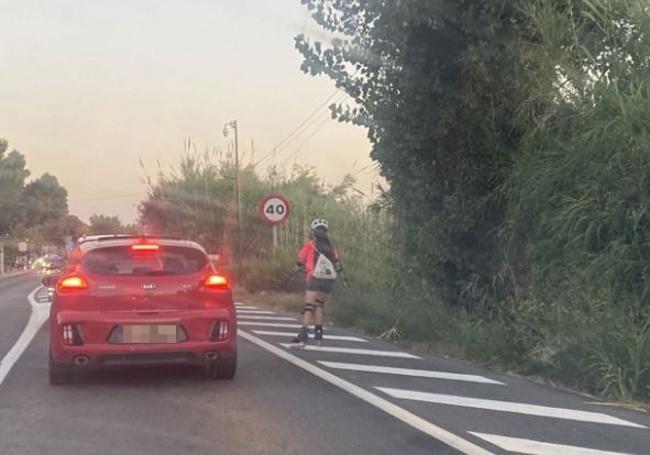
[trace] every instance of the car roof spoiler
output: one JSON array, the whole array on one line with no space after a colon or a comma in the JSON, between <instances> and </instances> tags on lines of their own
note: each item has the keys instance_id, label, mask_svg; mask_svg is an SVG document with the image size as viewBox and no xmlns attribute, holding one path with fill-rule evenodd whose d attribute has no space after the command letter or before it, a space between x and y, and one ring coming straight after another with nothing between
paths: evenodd
<instances>
[{"instance_id":1,"label":"car roof spoiler","mask_svg":"<svg viewBox=\"0 0 650 455\"><path fill-rule=\"evenodd\" d=\"M105 241L125 239L131 239L135 240L142 239L150 239L173 240L183 240L179 237L171 236L163 236L141 235L119 234L114 234L110 235L98 235L82 236L77 240L77 244L80 244L88 242Z\"/></svg>"}]
</instances>

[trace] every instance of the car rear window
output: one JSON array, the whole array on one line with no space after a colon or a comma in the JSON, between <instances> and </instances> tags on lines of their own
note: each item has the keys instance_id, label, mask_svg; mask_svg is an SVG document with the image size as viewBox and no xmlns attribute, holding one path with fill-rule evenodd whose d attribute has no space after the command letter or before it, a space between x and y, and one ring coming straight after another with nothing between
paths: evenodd
<instances>
[{"instance_id":1,"label":"car rear window","mask_svg":"<svg viewBox=\"0 0 650 455\"><path fill-rule=\"evenodd\" d=\"M101 275L124 276L171 276L191 274L201 271L207 265L207 257L202 251L192 248L173 246L161 246L158 252L145 254L133 252L129 246L119 246L94 249L90 251L82 258L81 265L90 272Z\"/></svg>"}]
</instances>

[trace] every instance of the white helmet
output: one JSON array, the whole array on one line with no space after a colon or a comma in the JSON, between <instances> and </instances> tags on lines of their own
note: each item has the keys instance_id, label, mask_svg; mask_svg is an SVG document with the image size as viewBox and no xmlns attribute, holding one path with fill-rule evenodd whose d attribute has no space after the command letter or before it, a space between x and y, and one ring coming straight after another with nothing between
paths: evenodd
<instances>
[{"instance_id":1,"label":"white helmet","mask_svg":"<svg viewBox=\"0 0 650 455\"><path fill-rule=\"evenodd\" d=\"M324 219L317 218L312 221L311 226L311 230L314 231L318 228L323 228L328 231L328 222Z\"/></svg>"}]
</instances>

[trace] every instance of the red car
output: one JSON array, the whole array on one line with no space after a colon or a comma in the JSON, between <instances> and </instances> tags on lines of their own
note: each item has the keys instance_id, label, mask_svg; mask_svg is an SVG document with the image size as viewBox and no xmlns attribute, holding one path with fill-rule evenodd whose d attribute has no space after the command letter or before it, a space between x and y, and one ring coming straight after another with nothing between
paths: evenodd
<instances>
[{"instance_id":1,"label":"red car","mask_svg":"<svg viewBox=\"0 0 650 455\"><path fill-rule=\"evenodd\" d=\"M49 379L51 384L68 383L72 370L103 366L183 363L203 366L210 377L229 379L235 376L237 356L236 335L236 316L229 280L211 265L205 250L198 243L168 238L123 236L93 236L80 240L65 273L58 279L51 307L49 323L50 332Z\"/></svg>"}]
</instances>

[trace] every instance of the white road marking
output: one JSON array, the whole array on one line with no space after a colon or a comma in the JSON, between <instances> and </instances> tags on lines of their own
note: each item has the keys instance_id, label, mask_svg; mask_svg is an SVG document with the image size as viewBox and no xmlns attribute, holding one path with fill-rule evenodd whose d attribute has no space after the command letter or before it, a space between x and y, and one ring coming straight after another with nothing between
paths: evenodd
<instances>
[{"instance_id":1,"label":"white road marking","mask_svg":"<svg viewBox=\"0 0 650 455\"><path fill-rule=\"evenodd\" d=\"M35 298L36 293L42 288L38 287L31 292L27 298L31 307L31 313L26 326L16 342L0 362L0 384L2 384L6 377L25 350L29 345L36 334L49 317L49 305L38 303Z\"/></svg>"},{"instance_id":2,"label":"white road marking","mask_svg":"<svg viewBox=\"0 0 650 455\"><path fill-rule=\"evenodd\" d=\"M265 314L271 315L276 313L272 311L254 310L241 310L237 307L237 314L249 314L253 315L258 314L262 315Z\"/></svg>"},{"instance_id":3,"label":"white road marking","mask_svg":"<svg viewBox=\"0 0 650 455\"><path fill-rule=\"evenodd\" d=\"M257 330L253 330L253 334L270 336L287 337L291 337L297 334L294 332L281 332L271 331ZM359 342L368 342L362 338L351 336L347 336L329 335L324 336L326 340L346 341Z\"/></svg>"},{"instance_id":4,"label":"white road marking","mask_svg":"<svg viewBox=\"0 0 650 455\"><path fill-rule=\"evenodd\" d=\"M401 358L420 359L420 357L408 353L397 351L363 349L337 347L321 346L314 346L306 345L302 350L310 351L339 353L350 354L367 355L371 356L394 357ZM280 345L286 348L290 347L290 343L280 343Z\"/></svg>"},{"instance_id":5,"label":"white road marking","mask_svg":"<svg viewBox=\"0 0 650 455\"><path fill-rule=\"evenodd\" d=\"M603 424L616 425L638 428L646 428L645 426L604 414L594 412L552 407L523 403L482 399L452 395L423 392L392 388L376 387L375 388L395 398L479 409L506 412L551 418Z\"/></svg>"},{"instance_id":6,"label":"white road marking","mask_svg":"<svg viewBox=\"0 0 650 455\"><path fill-rule=\"evenodd\" d=\"M329 368L356 371L417 377L470 382L497 385L506 385L505 383L497 381L478 375L458 374L440 371L436 371L416 369L401 368L349 363L319 361L317 362Z\"/></svg>"},{"instance_id":7,"label":"white road marking","mask_svg":"<svg viewBox=\"0 0 650 455\"><path fill-rule=\"evenodd\" d=\"M254 326L267 327L284 328L299 329L303 326L299 324L273 323L257 322L251 321L238 321L238 326Z\"/></svg>"},{"instance_id":8,"label":"white road marking","mask_svg":"<svg viewBox=\"0 0 650 455\"><path fill-rule=\"evenodd\" d=\"M312 364L257 337L242 330L238 330L238 335L249 341L296 366L341 389L383 411L412 427L458 450L466 455L494 455L494 454L436 425L417 416L387 400L354 384L344 380Z\"/></svg>"},{"instance_id":9,"label":"white road marking","mask_svg":"<svg viewBox=\"0 0 650 455\"><path fill-rule=\"evenodd\" d=\"M252 320L259 320L280 321L296 321L296 319L291 317L282 317L260 316L255 316L241 315L243 316L238 316L238 321L239 319Z\"/></svg>"},{"instance_id":10,"label":"white road marking","mask_svg":"<svg viewBox=\"0 0 650 455\"><path fill-rule=\"evenodd\" d=\"M248 306L240 305L236 305L236 309L237 311L242 310L257 310L258 308L254 306Z\"/></svg>"},{"instance_id":11,"label":"white road marking","mask_svg":"<svg viewBox=\"0 0 650 455\"><path fill-rule=\"evenodd\" d=\"M255 326L264 327L285 328L298 329L303 328L301 324L274 323L270 323L253 321L238 321L238 325L243 326ZM312 330L314 329L314 326L310 324L309 329ZM327 327L323 327L323 331L328 331ZM295 333L291 334L295 336Z\"/></svg>"},{"instance_id":12,"label":"white road marking","mask_svg":"<svg viewBox=\"0 0 650 455\"><path fill-rule=\"evenodd\" d=\"M496 435L473 432L469 433L507 451L529 455L555 455L559 454L566 455L631 455L620 452L613 452L566 445L547 443L529 440Z\"/></svg>"}]
</instances>

